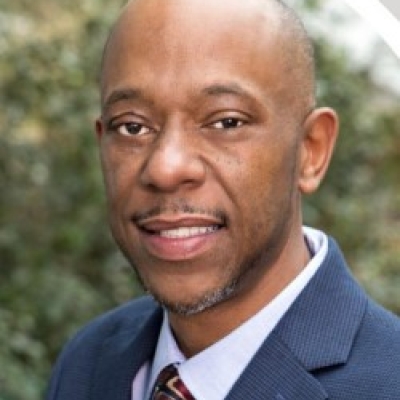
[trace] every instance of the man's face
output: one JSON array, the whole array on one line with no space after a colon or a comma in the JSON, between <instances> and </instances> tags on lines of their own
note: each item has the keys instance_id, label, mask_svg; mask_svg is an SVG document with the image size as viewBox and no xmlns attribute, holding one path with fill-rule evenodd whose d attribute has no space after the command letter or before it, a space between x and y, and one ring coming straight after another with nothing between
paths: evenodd
<instances>
[{"instance_id":1,"label":"man's face","mask_svg":"<svg viewBox=\"0 0 400 400\"><path fill-rule=\"evenodd\" d=\"M206 7L199 1L155 2L140 2L120 22L108 46L102 80L103 113L97 127L101 145L101 154L108 198L112 231L117 242L138 273L145 286L154 296L173 310L186 313L199 311L229 297L250 291L276 266L294 227L300 224L297 182L299 152L298 131L299 127L290 104L286 99L287 84L282 69L274 24L260 23L243 9L237 11Z\"/></svg>"}]
</instances>

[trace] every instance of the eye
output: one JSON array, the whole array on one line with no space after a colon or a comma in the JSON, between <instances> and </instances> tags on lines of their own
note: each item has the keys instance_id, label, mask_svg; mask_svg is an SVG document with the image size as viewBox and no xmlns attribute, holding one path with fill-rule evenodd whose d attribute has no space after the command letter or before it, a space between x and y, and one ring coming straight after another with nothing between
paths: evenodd
<instances>
[{"instance_id":1,"label":"eye","mask_svg":"<svg viewBox=\"0 0 400 400\"><path fill-rule=\"evenodd\" d=\"M152 130L150 128L142 124L134 122L126 122L128 123L123 123L119 124L116 126L114 126L114 130L118 133L124 136L140 136L148 133Z\"/></svg>"},{"instance_id":2,"label":"eye","mask_svg":"<svg viewBox=\"0 0 400 400\"><path fill-rule=\"evenodd\" d=\"M218 121L217 121L212 124L212 127L216 129L233 129L238 128L244 125L245 123L244 121L238 118L224 118Z\"/></svg>"}]
</instances>

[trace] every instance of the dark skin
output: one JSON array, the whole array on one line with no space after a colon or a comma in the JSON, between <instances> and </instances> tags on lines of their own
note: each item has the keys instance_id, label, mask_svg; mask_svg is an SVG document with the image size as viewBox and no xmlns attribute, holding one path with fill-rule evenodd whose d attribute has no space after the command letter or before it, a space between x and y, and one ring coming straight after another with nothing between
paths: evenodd
<instances>
[{"instance_id":1,"label":"dark skin","mask_svg":"<svg viewBox=\"0 0 400 400\"><path fill-rule=\"evenodd\" d=\"M267 304L298 275L310 258L302 235L301 194L315 191L327 170L337 134L337 116L330 108L313 109L312 93L296 100L296 89L300 92L299 71L290 73L284 46L293 46L283 31L278 11L268 1L258 0L226 2L206 0L137 0L129 3L114 29L105 53L102 77L102 114L96 125L108 198L112 232L119 246L135 268L145 286L168 310L171 325L183 353L189 357L203 350L235 329Z\"/></svg>"}]
</instances>

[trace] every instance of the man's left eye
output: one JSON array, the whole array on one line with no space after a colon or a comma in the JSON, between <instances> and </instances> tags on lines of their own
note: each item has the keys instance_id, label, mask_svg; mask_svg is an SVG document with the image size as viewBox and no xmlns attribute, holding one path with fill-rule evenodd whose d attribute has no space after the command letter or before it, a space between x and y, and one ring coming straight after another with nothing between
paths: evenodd
<instances>
[{"instance_id":1,"label":"man's left eye","mask_svg":"<svg viewBox=\"0 0 400 400\"><path fill-rule=\"evenodd\" d=\"M244 125L244 121L241 120L237 118L224 118L212 124L213 127L217 129L232 129L240 127Z\"/></svg>"}]
</instances>

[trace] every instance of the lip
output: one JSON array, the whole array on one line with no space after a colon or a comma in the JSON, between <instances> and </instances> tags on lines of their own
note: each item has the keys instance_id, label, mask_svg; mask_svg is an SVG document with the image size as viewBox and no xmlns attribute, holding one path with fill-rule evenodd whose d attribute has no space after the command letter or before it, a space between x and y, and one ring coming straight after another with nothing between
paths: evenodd
<instances>
[{"instance_id":1,"label":"lip","mask_svg":"<svg viewBox=\"0 0 400 400\"><path fill-rule=\"evenodd\" d=\"M156 217L141 220L136 223L142 243L146 249L152 256L165 261L180 261L193 259L208 251L209 249L217 244L217 239L225 225L222 221L213 218L201 216L166 216Z\"/></svg>"}]
</instances>

